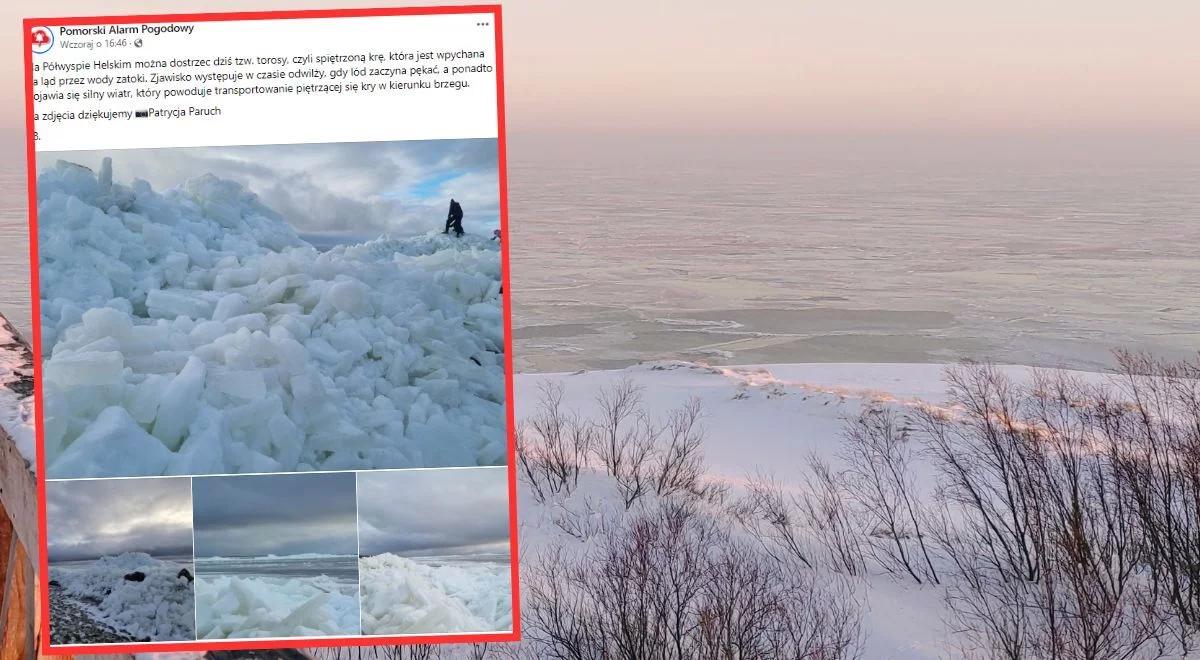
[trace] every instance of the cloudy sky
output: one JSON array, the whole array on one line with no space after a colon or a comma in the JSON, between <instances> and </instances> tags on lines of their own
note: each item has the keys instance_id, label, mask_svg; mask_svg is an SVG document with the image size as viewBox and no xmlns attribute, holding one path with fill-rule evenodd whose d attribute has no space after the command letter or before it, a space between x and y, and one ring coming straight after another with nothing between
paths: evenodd
<instances>
[{"instance_id":1,"label":"cloudy sky","mask_svg":"<svg viewBox=\"0 0 1200 660\"><path fill-rule=\"evenodd\" d=\"M354 555L358 551L355 524L355 481L353 473L306 473L296 474L194 478L195 514L195 545L197 557L243 557L313 553L337 555Z\"/></svg>"},{"instance_id":2,"label":"cloudy sky","mask_svg":"<svg viewBox=\"0 0 1200 660\"><path fill-rule=\"evenodd\" d=\"M507 473L505 468L473 468L469 469L387 471L364 472L359 474L360 553L365 556L387 552L409 556L494 553L508 553Z\"/></svg>"},{"instance_id":3,"label":"cloudy sky","mask_svg":"<svg viewBox=\"0 0 1200 660\"><path fill-rule=\"evenodd\" d=\"M765 0L751 3L705 0L647 3L641 0L612 0L602 3L507 0L503 2L508 126L516 133L545 135L570 133L695 135L926 132L1043 133L1196 135L1200 130L1200 86L1193 84L1200 59L1200 4L1194 0L1010 0L998 2L859 0ZM5 24L15 31L20 16L105 14L378 6L378 0L173 0L167 5L152 0L11 0L0 5ZM22 41L7 40L8 56L0 59L0 85L11 92L0 98L0 128L15 160L23 156ZM443 0L444 4L470 3L474 0Z\"/></svg>"},{"instance_id":4,"label":"cloudy sky","mask_svg":"<svg viewBox=\"0 0 1200 660\"><path fill-rule=\"evenodd\" d=\"M94 558L126 552L145 552L156 556L173 555L192 555L191 498L189 479L185 478L54 481L47 482L48 547L50 561L63 561Z\"/></svg>"},{"instance_id":5,"label":"cloudy sky","mask_svg":"<svg viewBox=\"0 0 1200 660\"><path fill-rule=\"evenodd\" d=\"M113 157L115 181L127 183L136 177L147 180L157 191L175 186L192 177L207 173L240 182L259 195L266 205L278 211L301 233L334 233L373 238L383 232L420 233L444 227L450 197L459 201L464 209L464 229L489 235L499 223L498 141L490 139L391 142L122 150L39 154L39 169L62 157L97 170L103 157Z\"/></svg>"}]
</instances>

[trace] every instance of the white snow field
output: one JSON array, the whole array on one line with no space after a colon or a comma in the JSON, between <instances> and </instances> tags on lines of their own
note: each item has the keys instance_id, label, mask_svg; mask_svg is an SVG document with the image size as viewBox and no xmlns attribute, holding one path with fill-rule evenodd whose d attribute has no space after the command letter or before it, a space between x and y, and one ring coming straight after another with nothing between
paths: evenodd
<instances>
[{"instance_id":1,"label":"white snow field","mask_svg":"<svg viewBox=\"0 0 1200 660\"><path fill-rule=\"evenodd\" d=\"M363 635L490 632L512 630L511 568L505 563L496 562L410 559L391 554L382 554L360 559L360 572L362 587L362 617Z\"/></svg>"},{"instance_id":2,"label":"white snow field","mask_svg":"<svg viewBox=\"0 0 1200 660\"><path fill-rule=\"evenodd\" d=\"M192 582L178 573L187 566L173 562L157 559L145 553L124 553L114 556L107 556L83 566L60 567L51 565L50 578L58 582L65 593L76 600L98 620L139 639L154 641L189 641L194 639L194 602ZM129 581L124 577L135 572L144 573L143 581Z\"/></svg>"},{"instance_id":3,"label":"white snow field","mask_svg":"<svg viewBox=\"0 0 1200 660\"><path fill-rule=\"evenodd\" d=\"M647 411L658 416L696 396L703 407L707 443L703 446L709 474L737 483L759 467L781 470L799 467L813 451L825 458L833 458L841 443L841 435L846 419L857 415L864 405L887 404L901 407L946 401L945 364L915 364L825 363L715 366L679 361L644 363L619 370L548 374L517 374L515 378L515 411L518 422L537 413L540 383L548 380L564 386L564 407L577 409L586 416L597 412L594 398L601 389L627 379L639 386ZM1025 366L999 366L1003 372L1020 381L1033 371ZM1101 373L1071 372L1075 376L1091 380L1105 378Z\"/></svg>"},{"instance_id":4,"label":"white snow field","mask_svg":"<svg viewBox=\"0 0 1200 660\"><path fill-rule=\"evenodd\" d=\"M45 442L48 475L53 478L491 465L505 462L503 335L499 245L482 237L437 235L379 239L322 253L300 239L285 220L236 183L205 174L161 194L139 179L126 186L113 183L108 160L99 174L62 160L40 173L37 183L41 322L44 352Z\"/></svg>"},{"instance_id":5,"label":"white snow field","mask_svg":"<svg viewBox=\"0 0 1200 660\"><path fill-rule=\"evenodd\" d=\"M307 577L211 576L200 574L196 583L196 630L199 639L216 639L356 635L359 631L359 621L357 585L325 576Z\"/></svg>"},{"instance_id":6,"label":"white snow field","mask_svg":"<svg viewBox=\"0 0 1200 660\"><path fill-rule=\"evenodd\" d=\"M702 406L705 437L703 448L708 474L731 486L735 496L750 477L766 471L794 488L810 454L836 461L845 422L868 406L898 407L945 403L946 395L942 377L946 364L787 364L720 367L684 362L647 363L620 370L549 374L518 374L515 379L517 420L525 420L536 414L540 385L548 380L563 386L562 409L579 412L585 420L597 418L596 394L627 378L640 388L646 412L658 419L695 396ZM879 573L857 579L854 586L863 603L864 658L931 660L956 655L952 631L948 629L944 590L936 586L915 584ZM522 575L531 575L537 558L558 547L577 552L588 545L564 530L563 524L577 528L595 524L601 515L621 518L624 508L614 483L606 473L587 470L574 493L537 502L523 480L520 485L519 513L521 554L532 562L522 566ZM926 464L913 465L922 496L932 497L932 471ZM1015 379L1028 379L1031 369L1016 366L1000 368ZM1106 378L1102 373L1072 372L1074 376L1094 381Z\"/></svg>"}]
</instances>

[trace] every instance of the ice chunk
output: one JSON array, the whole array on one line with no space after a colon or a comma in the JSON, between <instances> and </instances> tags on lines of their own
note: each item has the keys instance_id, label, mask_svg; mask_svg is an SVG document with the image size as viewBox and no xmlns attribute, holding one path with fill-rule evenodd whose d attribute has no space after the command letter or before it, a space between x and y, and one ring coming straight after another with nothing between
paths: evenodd
<instances>
[{"instance_id":1,"label":"ice chunk","mask_svg":"<svg viewBox=\"0 0 1200 660\"><path fill-rule=\"evenodd\" d=\"M165 376L152 375L146 377L141 383L131 388L125 404L126 408L130 413L134 420L140 424L149 424L154 421L157 414L158 406L163 389L168 380Z\"/></svg>"},{"instance_id":2,"label":"ice chunk","mask_svg":"<svg viewBox=\"0 0 1200 660\"><path fill-rule=\"evenodd\" d=\"M225 321L235 316L245 313L248 309L248 301L245 296L239 293L231 293L222 297L217 303L213 315L213 320L220 321Z\"/></svg>"},{"instance_id":3,"label":"ice chunk","mask_svg":"<svg viewBox=\"0 0 1200 660\"><path fill-rule=\"evenodd\" d=\"M229 472L225 448L228 443L229 434L223 414L213 409L209 408L201 411L191 428L189 434L167 468L167 474L209 474L219 472Z\"/></svg>"},{"instance_id":4,"label":"ice chunk","mask_svg":"<svg viewBox=\"0 0 1200 660\"><path fill-rule=\"evenodd\" d=\"M120 381L124 367L124 360L121 353L110 351L100 351L96 352L74 353L63 355L55 355L45 364L44 375L47 382L64 387L111 385Z\"/></svg>"},{"instance_id":5,"label":"ice chunk","mask_svg":"<svg viewBox=\"0 0 1200 660\"><path fill-rule=\"evenodd\" d=\"M260 399L266 395L267 390L262 371L254 370L223 370L213 372L209 375L208 382L210 387L231 397L248 400Z\"/></svg>"},{"instance_id":6,"label":"ice chunk","mask_svg":"<svg viewBox=\"0 0 1200 660\"><path fill-rule=\"evenodd\" d=\"M95 337L110 337L120 342L126 340L132 331L133 325L129 315L113 308L105 307L100 307L87 310L81 316L82 325L89 335Z\"/></svg>"},{"instance_id":7,"label":"ice chunk","mask_svg":"<svg viewBox=\"0 0 1200 660\"><path fill-rule=\"evenodd\" d=\"M189 334L189 339L192 346L196 347L211 343L226 334L225 328L225 324L218 321L209 320L196 324Z\"/></svg>"},{"instance_id":8,"label":"ice chunk","mask_svg":"<svg viewBox=\"0 0 1200 660\"><path fill-rule=\"evenodd\" d=\"M141 428L124 408L113 406L103 410L86 431L67 447L55 462L48 467L49 478L82 477L145 476L161 475L173 455L164 444Z\"/></svg>"},{"instance_id":9,"label":"ice chunk","mask_svg":"<svg viewBox=\"0 0 1200 660\"><path fill-rule=\"evenodd\" d=\"M178 449L184 433L197 413L200 394L204 386L206 371L205 364L198 358L194 356L189 358L185 366L163 391L152 433L173 450Z\"/></svg>"},{"instance_id":10,"label":"ice chunk","mask_svg":"<svg viewBox=\"0 0 1200 660\"><path fill-rule=\"evenodd\" d=\"M326 291L325 298L335 309L352 314L356 314L364 311L367 304L367 288L359 281L346 280L333 283Z\"/></svg>"},{"instance_id":11,"label":"ice chunk","mask_svg":"<svg viewBox=\"0 0 1200 660\"><path fill-rule=\"evenodd\" d=\"M214 307L212 302L203 296L191 291L171 289L157 289L152 291L147 295L146 304L151 317L158 318L172 319L178 316L188 316L194 318L210 318Z\"/></svg>"},{"instance_id":12,"label":"ice chunk","mask_svg":"<svg viewBox=\"0 0 1200 660\"><path fill-rule=\"evenodd\" d=\"M100 170L98 177L98 181L101 191L106 192L110 192L112 188L112 178L113 174L112 167L112 161L111 157L103 157Z\"/></svg>"}]
</instances>

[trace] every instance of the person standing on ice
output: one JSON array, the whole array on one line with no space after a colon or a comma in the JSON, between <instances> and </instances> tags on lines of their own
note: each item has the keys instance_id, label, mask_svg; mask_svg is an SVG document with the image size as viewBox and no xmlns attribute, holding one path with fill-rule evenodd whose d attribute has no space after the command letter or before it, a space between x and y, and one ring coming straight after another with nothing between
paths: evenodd
<instances>
[{"instance_id":1,"label":"person standing on ice","mask_svg":"<svg viewBox=\"0 0 1200 660\"><path fill-rule=\"evenodd\" d=\"M456 236L462 236L464 232L462 225L463 211L460 204L452 198L450 202L449 210L445 229L443 233L448 234L452 228L455 232Z\"/></svg>"}]
</instances>

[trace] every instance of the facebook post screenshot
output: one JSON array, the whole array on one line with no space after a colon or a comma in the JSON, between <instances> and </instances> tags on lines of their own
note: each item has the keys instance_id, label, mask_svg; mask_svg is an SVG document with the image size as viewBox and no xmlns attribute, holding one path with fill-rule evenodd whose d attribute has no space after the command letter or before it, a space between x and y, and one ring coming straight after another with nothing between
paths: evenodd
<instances>
[{"instance_id":1,"label":"facebook post screenshot","mask_svg":"<svg viewBox=\"0 0 1200 660\"><path fill-rule=\"evenodd\" d=\"M26 87L40 568L41 648L48 654L183 651L519 640L510 296L500 8L473 6L25 19Z\"/></svg>"},{"instance_id":2,"label":"facebook post screenshot","mask_svg":"<svg viewBox=\"0 0 1200 660\"><path fill-rule=\"evenodd\" d=\"M0 20L23 29L19 52L0 62L0 209L0 660L61 656L134 660L1200 660L1200 83L1200 2L864 0L860 1L249 0L4 0Z\"/></svg>"}]
</instances>

